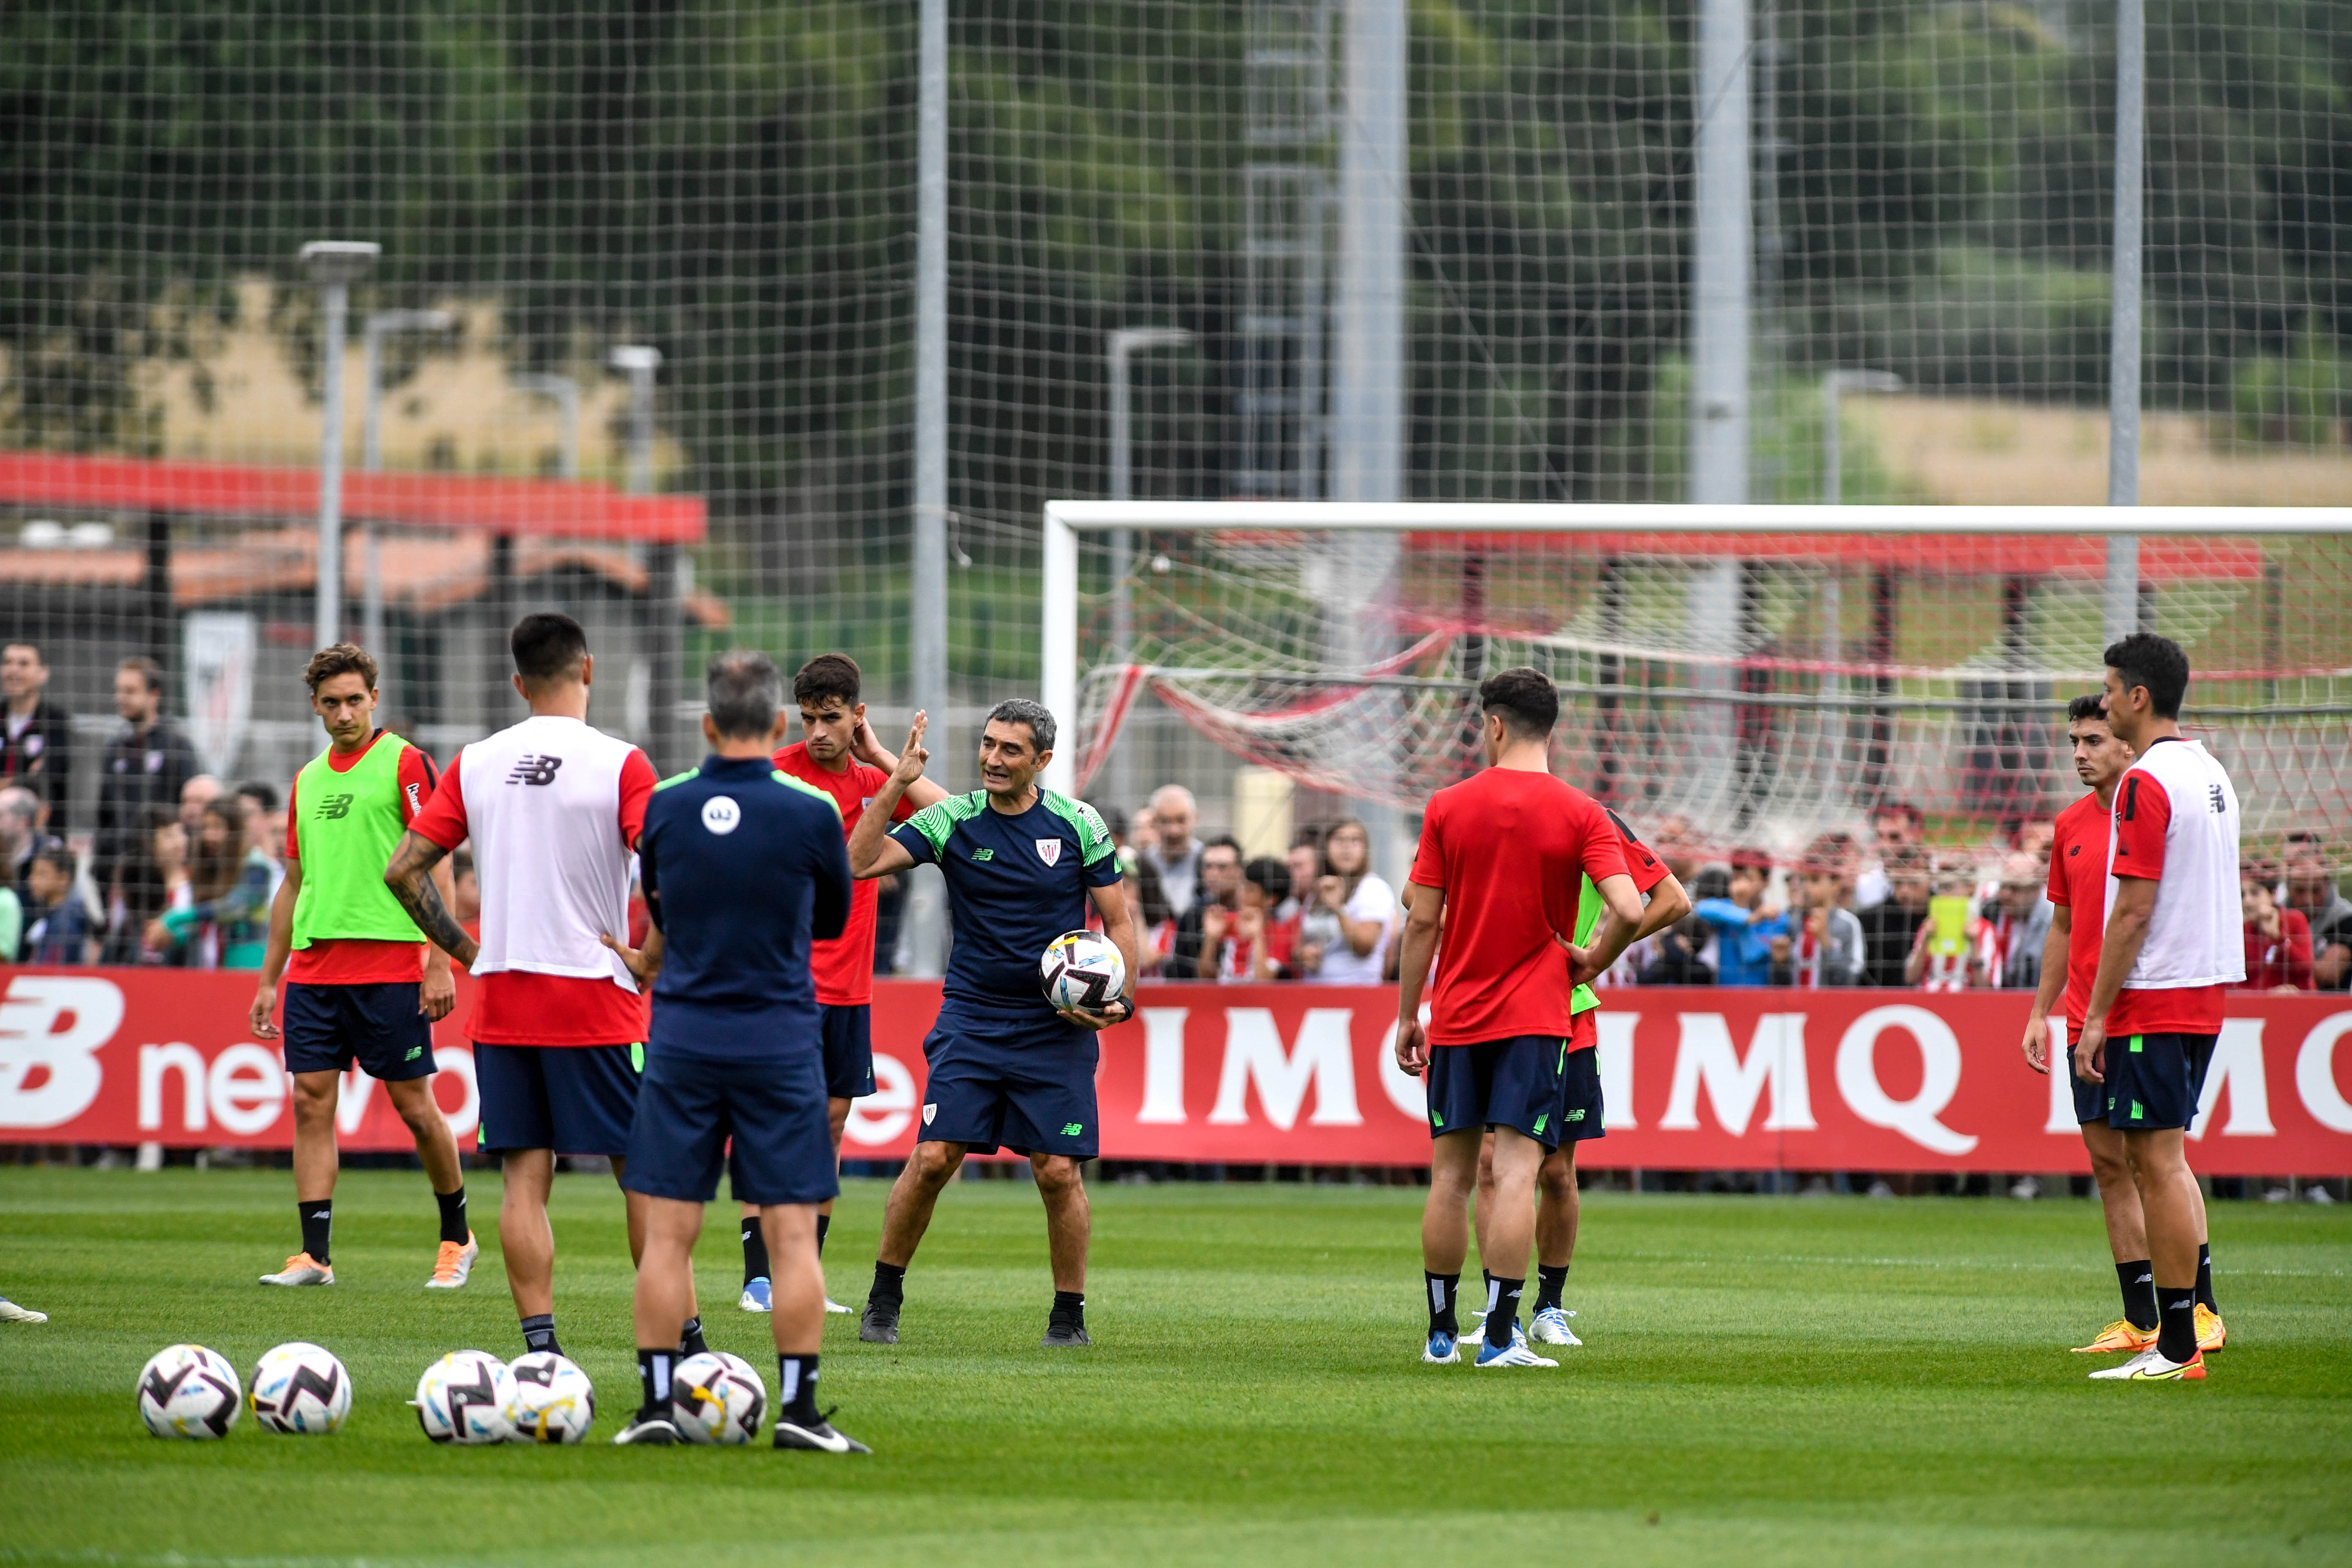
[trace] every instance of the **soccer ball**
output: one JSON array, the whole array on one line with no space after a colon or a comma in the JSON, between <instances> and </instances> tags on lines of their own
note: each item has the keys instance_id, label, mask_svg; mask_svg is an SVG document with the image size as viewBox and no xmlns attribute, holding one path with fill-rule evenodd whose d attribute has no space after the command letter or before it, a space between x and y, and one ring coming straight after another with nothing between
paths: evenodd
<instances>
[{"instance_id":1,"label":"soccer ball","mask_svg":"<svg viewBox=\"0 0 2352 1568\"><path fill-rule=\"evenodd\" d=\"M236 1422L242 1399L242 1390L231 1364L216 1352L198 1345L183 1343L165 1348L150 1360L142 1370L136 1392L140 1415L150 1433L158 1437L205 1440L224 1437Z\"/></svg>"},{"instance_id":2,"label":"soccer ball","mask_svg":"<svg viewBox=\"0 0 2352 1568\"><path fill-rule=\"evenodd\" d=\"M593 1420L594 1402L592 1385L584 1372L566 1357L555 1352L535 1352L518 1358L507 1368L512 1383L506 1413L513 1441L574 1445L582 1441Z\"/></svg>"},{"instance_id":3,"label":"soccer ball","mask_svg":"<svg viewBox=\"0 0 2352 1568\"><path fill-rule=\"evenodd\" d=\"M748 1362L726 1352L705 1352L678 1362L672 1373L671 1397L675 1425L689 1443L736 1446L753 1442L764 1424L768 1395L762 1378Z\"/></svg>"},{"instance_id":4,"label":"soccer ball","mask_svg":"<svg viewBox=\"0 0 2352 1568\"><path fill-rule=\"evenodd\" d=\"M514 1431L508 1412L515 1398L515 1383L505 1363L489 1352L467 1350L448 1352L427 1367L418 1381L414 1404L421 1428L433 1442L474 1445L504 1443Z\"/></svg>"},{"instance_id":5,"label":"soccer ball","mask_svg":"<svg viewBox=\"0 0 2352 1568\"><path fill-rule=\"evenodd\" d=\"M277 1346L262 1355L250 1378L247 1402L263 1429L287 1435L325 1435L338 1431L348 1418L352 1402L351 1382L344 1365L331 1353L315 1343L296 1341Z\"/></svg>"},{"instance_id":6,"label":"soccer ball","mask_svg":"<svg viewBox=\"0 0 2352 1568\"><path fill-rule=\"evenodd\" d=\"M1040 961L1040 984L1046 1000L1059 1012L1101 1013L1109 1002L1124 994L1127 978L1124 962L1116 945L1099 934L1082 930L1065 932L1051 942Z\"/></svg>"}]
</instances>

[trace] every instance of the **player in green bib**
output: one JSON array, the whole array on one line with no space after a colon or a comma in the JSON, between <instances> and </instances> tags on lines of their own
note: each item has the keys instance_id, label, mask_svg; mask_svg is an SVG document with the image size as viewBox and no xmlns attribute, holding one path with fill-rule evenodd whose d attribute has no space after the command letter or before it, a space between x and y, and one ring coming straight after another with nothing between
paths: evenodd
<instances>
[{"instance_id":1,"label":"player in green bib","mask_svg":"<svg viewBox=\"0 0 2352 1568\"><path fill-rule=\"evenodd\" d=\"M1604 1110L1597 1059L1599 996L1588 980L1580 980L1571 993L1572 1035L1563 1043L1561 1102L1558 1113L1559 1143L1546 1157L1538 1172L1536 1236L1539 1286L1528 1333L1539 1342L1568 1347L1581 1343L1569 1325L1563 1298L1581 1214L1574 1160L1577 1142L1604 1134ZM1661 858L1640 840L1619 813L1607 811L1621 838L1626 867L1637 892L1647 900L1643 920L1629 942L1639 942L1676 922L1691 910L1688 894ZM1581 883L1575 936L1579 951L1591 948L1608 912L1596 887L1588 876ZM1494 1192L1491 1131L1482 1150L1477 1180L1477 1202L1486 1204Z\"/></svg>"},{"instance_id":2,"label":"player in green bib","mask_svg":"<svg viewBox=\"0 0 2352 1568\"><path fill-rule=\"evenodd\" d=\"M450 1012L455 994L449 958L430 945L386 886L383 872L407 825L432 795L436 776L425 753L374 726L377 668L373 657L352 644L338 644L314 654L304 674L312 704L330 737L330 747L298 773L288 805L286 876L272 906L268 942L248 1019L256 1040L281 1037L273 1016L281 976L286 984L283 1057L295 1085L294 1165L302 1248L262 1283L281 1286L331 1285L331 1201L337 1173L336 1120L343 1074L353 1062L378 1081L410 1131L439 1206L440 1245L428 1289L463 1286L479 1249L467 1225L462 1172L453 1135L431 1092L433 1023Z\"/></svg>"}]
</instances>

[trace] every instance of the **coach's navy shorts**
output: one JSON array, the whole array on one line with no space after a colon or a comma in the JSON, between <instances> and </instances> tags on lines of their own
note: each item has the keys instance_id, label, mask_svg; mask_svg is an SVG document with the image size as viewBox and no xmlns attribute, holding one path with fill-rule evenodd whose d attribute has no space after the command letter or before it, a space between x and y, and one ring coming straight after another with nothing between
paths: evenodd
<instances>
[{"instance_id":1,"label":"coach's navy shorts","mask_svg":"<svg viewBox=\"0 0 2352 1568\"><path fill-rule=\"evenodd\" d=\"M2103 1065L2106 1121L2116 1130L2139 1131L2186 1128L2193 1122L2217 1036L2165 1033L2110 1036L2104 1046Z\"/></svg>"},{"instance_id":2,"label":"coach's navy shorts","mask_svg":"<svg viewBox=\"0 0 2352 1568\"><path fill-rule=\"evenodd\" d=\"M875 1094L869 1005L821 1005L823 1065L827 1096L837 1099L857 1099Z\"/></svg>"},{"instance_id":3,"label":"coach's navy shorts","mask_svg":"<svg viewBox=\"0 0 2352 1568\"><path fill-rule=\"evenodd\" d=\"M547 1149L562 1154L625 1156L645 1061L643 1045L541 1047L476 1042L474 1050L479 1103L478 1148L487 1151Z\"/></svg>"},{"instance_id":4,"label":"coach's navy shorts","mask_svg":"<svg viewBox=\"0 0 2352 1568\"><path fill-rule=\"evenodd\" d=\"M630 1191L682 1202L707 1203L715 1197L722 1164L728 1169L733 1199L752 1205L821 1204L839 1194L821 1056L811 1051L742 1058L705 1058L658 1047L649 1054L639 1090L623 1185Z\"/></svg>"},{"instance_id":5,"label":"coach's navy shorts","mask_svg":"<svg viewBox=\"0 0 2352 1568\"><path fill-rule=\"evenodd\" d=\"M1433 1138L1471 1129L1510 1127L1550 1148L1562 1142L1560 1128L1569 1042L1564 1037L1530 1035L1465 1045L1432 1047L1426 1081ZM1591 1089L1596 1113L1599 1091L1596 1079ZM1589 1059L1592 1052L1575 1053Z\"/></svg>"},{"instance_id":6,"label":"coach's navy shorts","mask_svg":"<svg viewBox=\"0 0 2352 1568\"><path fill-rule=\"evenodd\" d=\"M2053 1063L2053 1070L2067 1072L2071 1083L2075 1117L2078 1123L2105 1122L2107 1117L2106 1100L2108 1089L2107 1084L2091 1082L2073 1075L2073 1047L2080 1034L2080 1024L2069 1020L2058 1031L2064 1042L2064 1058L2063 1063Z\"/></svg>"},{"instance_id":7,"label":"coach's navy shorts","mask_svg":"<svg viewBox=\"0 0 2352 1568\"><path fill-rule=\"evenodd\" d=\"M430 1023L419 1010L421 984L414 982L349 984L288 983L283 1002L282 1048L288 1072L343 1071L355 1061L368 1076L387 1082L427 1077L436 1071Z\"/></svg>"},{"instance_id":8,"label":"coach's navy shorts","mask_svg":"<svg viewBox=\"0 0 2352 1568\"><path fill-rule=\"evenodd\" d=\"M1090 1160L1098 1154L1099 1136L1095 1078L1099 1051L1092 1034L1049 1015L1044 1020L959 1015L943 1010L923 1046L929 1068L919 1141L963 1143L971 1152L989 1153L1001 1147L1024 1154L1045 1153Z\"/></svg>"}]
</instances>

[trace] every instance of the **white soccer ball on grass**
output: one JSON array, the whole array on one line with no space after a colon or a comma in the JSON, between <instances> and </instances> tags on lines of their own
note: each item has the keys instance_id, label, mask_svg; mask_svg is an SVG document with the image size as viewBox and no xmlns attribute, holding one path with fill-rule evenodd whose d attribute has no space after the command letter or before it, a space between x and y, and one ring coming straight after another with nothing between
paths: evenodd
<instances>
[{"instance_id":1,"label":"white soccer ball on grass","mask_svg":"<svg viewBox=\"0 0 2352 1568\"><path fill-rule=\"evenodd\" d=\"M243 1391L232 1365L220 1354L200 1345L184 1343L169 1346L150 1359L142 1369L137 1389L139 1414L147 1429L156 1437L208 1440L225 1436L236 1421Z\"/></svg>"},{"instance_id":2,"label":"white soccer ball on grass","mask_svg":"<svg viewBox=\"0 0 2352 1568\"><path fill-rule=\"evenodd\" d=\"M707 1352L689 1356L675 1365L671 1382L672 1419L688 1443L737 1447L757 1439L765 1423L768 1394L763 1380L749 1362L727 1352Z\"/></svg>"},{"instance_id":3,"label":"white soccer ball on grass","mask_svg":"<svg viewBox=\"0 0 2352 1568\"><path fill-rule=\"evenodd\" d=\"M348 1418L353 1400L350 1376L341 1361L322 1347L307 1342L294 1342L277 1346L263 1354L249 1379L247 1402L259 1426L276 1434L305 1436L326 1435L339 1430Z\"/></svg>"},{"instance_id":4,"label":"white soccer ball on grass","mask_svg":"<svg viewBox=\"0 0 2352 1568\"><path fill-rule=\"evenodd\" d=\"M506 1443L514 1431L508 1413L514 1397L515 1384L505 1363L488 1352L466 1349L446 1354L427 1367L418 1381L414 1403L420 1426L432 1442L468 1445Z\"/></svg>"},{"instance_id":5,"label":"white soccer ball on grass","mask_svg":"<svg viewBox=\"0 0 2352 1568\"><path fill-rule=\"evenodd\" d=\"M514 1360L508 1368L512 1388L506 1412L513 1442L575 1445L583 1440L593 1419L594 1401L591 1381L579 1366L557 1352L534 1352Z\"/></svg>"}]
</instances>

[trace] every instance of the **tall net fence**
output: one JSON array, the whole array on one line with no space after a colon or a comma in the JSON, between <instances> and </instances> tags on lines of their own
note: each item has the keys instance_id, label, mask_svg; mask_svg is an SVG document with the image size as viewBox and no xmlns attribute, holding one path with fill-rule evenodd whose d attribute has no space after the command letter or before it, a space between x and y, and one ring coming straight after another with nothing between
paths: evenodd
<instances>
[{"instance_id":1,"label":"tall net fence","mask_svg":"<svg viewBox=\"0 0 2352 1568\"><path fill-rule=\"evenodd\" d=\"M917 9L903 1L451 0L346 6L96 0L0 16L0 632L39 641L77 752L68 825L88 832L111 740L117 660L154 658L173 718L205 729L208 771L282 780L316 744L291 676L310 642L299 504L254 496L318 463L323 353L320 294L293 259L310 238L376 240L383 259L354 289L342 383L345 461L365 468L365 327L380 324L376 462L417 484L351 511L345 623L362 629L373 524L390 718L446 752L513 710L496 683L500 624L527 607L575 608L600 637L599 721L688 761L692 669L717 646L853 652L888 721L909 705ZM950 7L948 782L966 787L975 713L1038 680L1038 515L1054 496L1320 498L1328 494L1342 143L1349 128L1346 5L1303 0L959 0ZM2115 47L2107 4L1761 0L1751 8L1750 498L1755 501L2095 502L2103 497ZM1673 501L1686 494L1696 24L1692 4L1460 2L1410 10L1404 493L1423 500ZM1458 679L1468 647L1549 660L1591 731L1737 752L1748 769L1678 810L1786 816L1818 780L1885 752L1966 777L2046 767L2031 746L1974 742L1979 680L2054 689L2082 674L2087 642L2053 630L1999 659L2004 584L2025 582L2028 626L2071 625L2069 572L2007 562L1894 577L1886 606L1868 560L1559 552L1473 561L1408 550L1409 581L1478 567L1509 614L1392 679ZM2352 0L2175 0L2150 8L2145 500L2155 504L2352 502ZM2333 621L2320 543L2150 571L2159 626L2184 626L2266 700L2326 706ZM1144 690L1129 721L1128 795L1170 778L1192 784L1214 826L1230 816L1236 736L1208 710L1250 709L1214 683L1192 708ZM1790 663L1756 701L1603 696L1605 660L1699 670L1705 658ZM1288 569L1273 545L1171 556L1235 607ZM1703 576L1737 635L1707 651L1645 628ZM1130 462L1113 473L1109 340L1130 327L1182 333L1130 356ZM1318 787L1403 802L1426 777L1370 762ZM1170 640L1173 660L1271 659L1284 640L1244 626L1219 653ZM613 350L658 350L644 425ZM1806 619L1838 587L1843 674ZM2263 658L2263 605L2278 607L2279 658ZM694 502L693 518L627 510L636 500Z\"/></svg>"}]
</instances>

